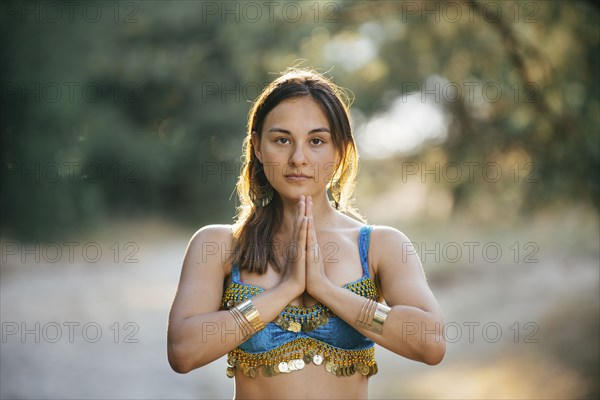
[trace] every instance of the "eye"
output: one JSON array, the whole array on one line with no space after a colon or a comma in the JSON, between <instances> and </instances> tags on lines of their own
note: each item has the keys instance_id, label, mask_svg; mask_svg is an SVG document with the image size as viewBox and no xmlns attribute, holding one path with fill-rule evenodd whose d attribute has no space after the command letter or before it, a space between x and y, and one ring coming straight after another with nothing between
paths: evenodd
<instances>
[{"instance_id":1,"label":"eye","mask_svg":"<svg viewBox=\"0 0 600 400\"><path fill-rule=\"evenodd\" d=\"M313 138L312 137L311 142L313 145L318 145L322 143L325 143L322 139L318 138Z\"/></svg>"},{"instance_id":2,"label":"eye","mask_svg":"<svg viewBox=\"0 0 600 400\"><path fill-rule=\"evenodd\" d=\"M275 138L275 143L281 144L285 144L290 141L289 140L287 137L280 137L276 139ZM286 141L287 142L282 142L282 141Z\"/></svg>"}]
</instances>

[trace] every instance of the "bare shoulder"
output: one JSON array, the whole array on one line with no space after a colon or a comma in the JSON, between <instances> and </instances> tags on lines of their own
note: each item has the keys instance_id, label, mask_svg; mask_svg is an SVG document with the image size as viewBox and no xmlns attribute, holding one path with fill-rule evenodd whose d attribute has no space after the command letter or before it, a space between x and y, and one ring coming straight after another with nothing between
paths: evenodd
<instances>
[{"instance_id":1,"label":"bare shoulder","mask_svg":"<svg viewBox=\"0 0 600 400\"><path fill-rule=\"evenodd\" d=\"M399 230L395 228L383 225L374 225L372 231L372 236L376 238L377 242L386 243L392 242L396 244L406 242L410 243L409 239L404 233Z\"/></svg>"},{"instance_id":2,"label":"bare shoulder","mask_svg":"<svg viewBox=\"0 0 600 400\"><path fill-rule=\"evenodd\" d=\"M190 242L200 242L204 240L225 241L229 241L233 239L232 232L232 226L225 224L210 224L212 225L207 225L197 230L191 238Z\"/></svg>"},{"instance_id":3,"label":"bare shoulder","mask_svg":"<svg viewBox=\"0 0 600 400\"><path fill-rule=\"evenodd\" d=\"M372 233L372 244L376 259L377 274L379 286L382 290L383 296L388 305L404 305L416 307L424 311L439 313L439 306L428 285L420 259L412 243L404 233L392 227L384 226L376 226Z\"/></svg>"},{"instance_id":4,"label":"bare shoulder","mask_svg":"<svg viewBox=\"0 0 600 400\"><path fill-rule=\"evenodd\" d=\"M218 310L222 294L224 278L228 272L226 268L227 264L226 250L231 248L232 234L229 225L207 225L193 234L188 244L184 258L178 289L172 308L171 317L175 319L184 318L204 312L214 311Z\"/></svg>"},{"instance_id":5,"label":"bare shoulder","mask_svg":"<svg viewBox=\"0 0 600 400\"><path fill-rule=\"evenodd\" d=\"M340 213L335 223L330 230L334 235L336 241L341 241L349 247L355 247L357 242L356 240L362 227L366 226L365 224L347 215Z\"/></svg>"},{"instance_id":6,"label":"bare shoulder","mask_svg":"<svg viewBox=\"0 0 600 400\"><path fill-rule=\"evenodd\" d=\"M407 236L402 232L395 228L383 225L374 225L371 234L370 255L373 265L374 271L377 272L377 268L389 259L398 260L398 256L402 259L406 259L408 254L414 254L414 250L411 242Z\"/></svg>"},{"instance_id":7,"label":"bare shoulder","mask_svg":"<svg viewBox=\"0 0 600 400\"><path fill-rule=\"evenodd\" d=\"M223 224L207 225L201 228L194 233L191 238L188 245L187 253L195 255L196 257L201 256L204 261L217 261L216 257L218 257L219 263L227 275L227 257L233 249L233 233L231 225Z\"/></svg>"},{"instance_id":8,"label":"bare shoulder","mask_svg":"<svg viewBox=\"0 0 600 400\"><path fill-rule=\"evenodd\" d=\"M343 231L349 232L350 231L357 231L361 229L365 224L358 220L350 216L345 214L339 213L338 220L337 218L336 224L337 228Z\"/></svg>"}]
</instances>

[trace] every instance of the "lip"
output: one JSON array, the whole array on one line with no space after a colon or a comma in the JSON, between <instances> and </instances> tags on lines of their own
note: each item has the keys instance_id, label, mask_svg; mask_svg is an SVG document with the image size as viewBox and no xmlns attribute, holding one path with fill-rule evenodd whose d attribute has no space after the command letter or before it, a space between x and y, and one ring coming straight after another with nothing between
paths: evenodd
<instances>
[{"instance_id":1,"label":"lip","mask_svg":"<svg viewBox=\"0 0 600 400\"><path fill-rule=\"evenodd\" d=\"M286 180L294 182L303 182L307 180L311 179L311 177L304 175L298 175L292 174L290 175L286 175L284 176Z\"/></svg>"}]
</instances>

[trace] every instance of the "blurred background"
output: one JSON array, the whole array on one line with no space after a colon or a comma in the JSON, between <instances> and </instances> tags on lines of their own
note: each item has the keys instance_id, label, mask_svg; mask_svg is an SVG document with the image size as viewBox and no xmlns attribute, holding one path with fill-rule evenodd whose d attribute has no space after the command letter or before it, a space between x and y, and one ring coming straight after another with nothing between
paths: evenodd
<instances>
[{"instance_id":1,"label":"blurred background","mask_svg":"<svg viewBox=\"0 0 600 400\"><path fill-rule=\"evenodd\" d=\"M370 398L486 399L597 398L599 394L599 274L600 230L598 210L600 195L599 84L599 7L593 1L173 1L4 1L0 3L1 85L1 229L1 317L0 398L232 398L234 382L226 377L224 358L183 376L172 372L166 360L166 324L187 243L194 231L207 224L233 222L237 201L234 191L248 110L261 89L289 66L312 67L345 88L352 100L352 120L361 160L355 203L370 224L390 225L404 232L413 242L446 319L447 356L439 366L431 367L404 359L378 346L379 374L370 379Z\"/></svg>"}]
</instances>

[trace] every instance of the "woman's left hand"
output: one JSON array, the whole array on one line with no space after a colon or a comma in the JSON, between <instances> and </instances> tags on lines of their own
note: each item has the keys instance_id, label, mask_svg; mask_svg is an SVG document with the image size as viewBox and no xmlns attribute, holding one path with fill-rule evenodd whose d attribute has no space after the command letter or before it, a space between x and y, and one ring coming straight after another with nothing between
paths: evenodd
<instances>
[{"instance_id":1,"label":"woman's left hand","mask_svg":"<svg viewBox=\"0 0 600 400\"><path fill-rule=\"evenodd\" d=\"M317 240L312 209L313 209L312 196L307 196L306 215L308 218L307 232L306 249L306 291L313 297L319 301L319 293L326 288L328 283L330 283L325 273L324 265L321 257L319 244Z\"/></svg>"}]
</instances>

